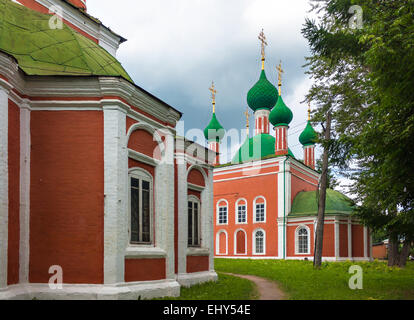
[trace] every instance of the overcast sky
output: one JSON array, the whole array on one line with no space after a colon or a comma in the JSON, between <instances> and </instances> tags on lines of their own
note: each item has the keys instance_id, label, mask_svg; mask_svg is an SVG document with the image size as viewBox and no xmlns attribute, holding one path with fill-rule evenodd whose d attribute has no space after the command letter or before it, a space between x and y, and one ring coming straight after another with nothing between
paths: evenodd
<instances>
[{"instance_id":1,"label":"overcast sky","mask_svg":"<svg viewBox=\"0 0 414 320\"><path fill-rule=\"evenodd\" d=\"M208 89L214 79L217 91L217 117L226 130L232 128L241 129L245 128L245 118L243 114L247 106L246 98L248 90L257 82L260 72L260 44L257 37L263 27L269 45L266 49L266 73L269 80L276 85L277 79L275 66L282 60L284 73L282 94L285 102L293 111L294 118L290 128L289 146L298 158L303 158L303 153L298 137L305 125L307 110L306 104L300 104L311 84L303 66L309 53L308 46L300 31L310 8L308 0L154 0L148 1L126 0L113 1L107 0L87 0L88 12L99 19L114 31L128 39L119 49L117 57L137 84L184 113L185 133L194 128L204 129L210 120L212 111L210 93ZM251 125L251 135L254 125L252 116Z\"/></svg>"}]
</instances>

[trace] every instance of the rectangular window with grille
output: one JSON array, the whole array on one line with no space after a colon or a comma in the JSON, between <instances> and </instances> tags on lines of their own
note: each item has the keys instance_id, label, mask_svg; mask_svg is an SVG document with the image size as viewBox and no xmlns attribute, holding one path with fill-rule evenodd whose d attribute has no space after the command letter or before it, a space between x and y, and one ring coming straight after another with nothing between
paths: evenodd
<instances>
[{"instance_id":1,"label":"rectangular window with grille","mask_svg":"<svg viewBox=\"0 0 414 320\"><path fill-rule=\"evenodd\" d=\"M152 184L149 178L147 179L138 175L134 175L130 177L130 240L132 244L150 244L152 241L151 231L152 219L152 207L151 203L152 193Z\"/></svg>"},{"instance_id":2,"label":"rectangular window with grille","mask_svg":"<svg viewBox=\"0 0 414 320\"><path fill-rule=\"evenodd\" d=\"M259 204L256 204L256 222L265 222L265 204L263 203Z\"/></svg>"},{"instance_id":3,"label":"rectangular window with grille","mask_svg":"<svg viewBox=\"0 0 414 320\"><path fill-rule=\"evenodd\" d=\"M219 212L218 223L221 224L227 224L228 219L227 214L227 207L219 207Z\"/></svg>"},{"instance_id":4,"label":"rectangular window with grille","mask_svg":"<svg viewBox=\"0 0 414 320\"><path fill-rule=\"evenodd\" d=\"M239 205L238 208L238 223L246 223L246 205Z\"/></svg>"},{"instance_id":5,"label":"rectangular window with grille","mask_svg":"<svg viewBox=\"0 0 414 320\"><path fill-rule=\"evenodd\" d=\"M188 201L188 246L192 247L196 247L200 246L199 221L200 221L199 216L199 202L195 201Z\"/></svg>"}]
</instances>

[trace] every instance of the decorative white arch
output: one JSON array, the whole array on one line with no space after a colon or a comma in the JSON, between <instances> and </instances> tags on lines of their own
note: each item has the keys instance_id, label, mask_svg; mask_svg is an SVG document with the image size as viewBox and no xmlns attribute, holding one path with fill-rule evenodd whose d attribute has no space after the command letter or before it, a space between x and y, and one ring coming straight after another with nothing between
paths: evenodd
<instances>
[{"instance_id":1,"label":"decorative white arch","mask_svg":"<svg viewBox=\"0 0 414 320\"><path fill-rule=\"evenodd\" d=\"M196 170L198 170L202 175L204 179L204 184L207 185L207 181L208 177L206 173L200 165L196 164L192 165L187 169L186 177L187 182L188 181L188 177L190 173L193 169Z\"/></svg>"},{"instance_id":2,"label":"decorative white arch","mask_svg":"<svg viewBox=\"0 0 414 320\"><path fill-rule=\"evenodd\" d=\"M216 224L219 225L228 225L229 221L229 208L228 201L226 199L222 198L223 199L218 200L216 204ZM225 223L219 223L219 208L221 207L225 207L227 208L226 213L227 211L227 222ZM223 203L221 202L225 202L226 205L224 206L219 204Z\"/></svg>"},{"instance_id":3,"label":"decorative white arch","mask_svg":"<svg viewBox=\"0 0 414 320\"><path fill-rule=\"evenodd\" d=\"M310 239L311 235L310 228L306 225L302 224L297 227L295 231L295 253L296 255L303 254L310 254L310 248L311 250L310 243ZM307 252L304 252L300 253L299 250L299 231L303 229L305 229L307 232Z\"/></svg>"},{"instance_id":4,"label":"decorative white arch","mask_svg":"<svg viewBox=\"0 0 414 320\"><path fill-rule=\"evenodd\" d=\"M254 199L253 204L253 223L266 223L267 217L267 202L265 197L263 196L258 196ZM264 203L264 221L257 222L256 219L257 219L256 214L256 204L259 199L263 199Z\"/></svg>"},{"instance_id":5,"label":"decorative white arch","mask_svg":"<svg viewBox=\"0 0 414 320\"><path fill-rule=\"evenodd\" d=\"M235 224L247 224L248 222L248 201L244 198L240 198L236 201L235 208ZM239 202L241 202L244 201L246 208L246 222L239 222L238 219L238 210Z\"/></svg>"},{"instance_id":6,"label":"decorative white arch","mask_svg":"<svg viewBox=\"0 0 414 320\"><path fill-rule=\"evenodd\" d=\"M247 234L245 230L241 228L238 228L234 233L234 255L247 255ZM240 231L244 233L245 247L244 245L245 251L244 253L237 253L237 235Z\"/></svg>"},{"instance_id":7,"label":"decorative white arch","mask_svg":"<svg viewBox=\"0 0 414 320\"><path fill-rule=\"evenodd\" d=\"M228 234L226 230L222 229L223 230L219 230L216 234L216 255L227 255L228 253ZM225 235L225 245L226 243L225 249L226 247L225 253L220 253L220 236L223 232Z\"/></svg>"},{"instance_id":8,"label":"decorative white arch","mask_svg":"<svg viewBox=\"0 0 414 320\"><path fill-rule=\"evenodd\" d=\"M152 134L153 138L153 141L157 142L160 151L161 157L162 158L164 157L165 153L165 146L159 133L157 129L146 123L140 122L132 125L129 129L127 135L127 145L125 146L128 146L130 138L133 132L137 131L138 130L142 130L146 131L151 134Z\"/></svg>"},{"instance_id":9,"label":"decorative white arch","mask_svg":"<svg viewBox=\"0 0 414 320\"><path fill-rule=\"evenodd\" d=\"M252 236L252 251L253 255L265 255L266 253L266 232L262 228L258 228L254 230ZM263 234L263 252L261 253L257 253L256 246L256 236L258 232L262 232Z\"/></svg>"}]
</instances>

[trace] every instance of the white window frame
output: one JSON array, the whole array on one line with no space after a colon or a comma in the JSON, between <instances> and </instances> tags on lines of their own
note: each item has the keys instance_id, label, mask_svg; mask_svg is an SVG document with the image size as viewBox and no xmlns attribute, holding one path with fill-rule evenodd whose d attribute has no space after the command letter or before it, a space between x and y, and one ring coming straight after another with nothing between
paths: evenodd
<instances>
[{"instance_id":1,"label":"white window frame","mask_svg":"<svg viewBox=\"0 0 414 320\"><path fill-rule=\"evenodd\" d=\"M224 199L222 199L218 201L216 207L216 224L219 225L228 225L229 221L229 210L228 201ZM219 216L220 218L220 208L223 208L226 207L226 214L227 216L226 223L220 223L219 220L220 222ZM225 202L225 205L219 205L224 202Z\"/></svg>"},{"instance_id":2,"label":"white window frame","mask_svg":"<svg viewBox=\"0 0 414 320\"><path fill-rule=\"evenodd\" d=\"M228 255L228 235L227 231L222 229L223 230L219 230L216 234L216 255L221 256ZM220 253L220 236L222 232L223 234L224 232L226 241L225 239L226 244L225 249L226 247L225 253Z\"/></svg>"},{"instance_id":3,"label":"white window frame","mask_svg":"<svg viewBox=\"0 0 414 320\"><path fill-rule=\"evenodd\" d=\"M244 229L240 228L236 230L234 234L234 255L239 255L239 256L243 255L247 255L247 233ZM237 253L237 235L240 231L244 232L245 238L245 252L243 253Z\"/></svg>"},{"instance_id":4,"label":"white window frame","mask_svg":"<svg viewBox=\"0 0 414 320\"><path fill-rule=\"evenodd\" d=\"M253 223L266 223L267 217L267 202L265 197L263 196L259 196L255 198L253 204L253 212L254 216L253 219ZM258 201L259 199L263 199L264 209L264 220L262 221L257 221L257 210L256 205L261 204L263 203L257 203L257 199Z\"/></svg>"},{"instance_id":5,"label":"white window frame","mask_svg":"<svg viewBox=\"0 0 414 320\"><path fill-rule=\"evenodd\" d=\"M153 192L154 188L153 183L153 178L151 174L147 171L143 169L138 167L133 168L129 169L128 176L128 241L130 246L153 246L154 242L154 232L153 228L154 218L154 196ZM150 183L150 192L149 196L150 202L149 206L150 208L150 224L149 228L150 232L150 241L140 243L132 242L131 221L131 178L135 178L140 180L140 184L142 185L142 181L144 180ZM142 190L140 193L140 199L139 203L142 204ZM142 222L140 225L142 226Z\"/></svg>"},{"instance_id":6,"label":"white window frame","mask_svg":"<svg viewBox=\"0 0 414 320\"><path fill-rule=\"evenodd\" d=\"M198 205L198 245L189 245L187 240L187 246L190 248L200 248L201 246L201 202L199 198L193 195L190 195L189 194L187 204L189 203L188 202L197 203ZM193 227L192 231L193 237L193 244L194 242L194 218L192 219L193 223ZM188 206L187 207L187 216L188 214ZM188 229L187 231L187 236L188 234ZM188 220L188 215L187 218Z\"/></svg>"},{"instance_id":7,"label":"white window frame","mask_svg":"<svg viewBox=\"0 0 414 320\"><path fill-rule=\"evenodd\" d=\"M310 228L306 225L300 225L296 228L295 233L295 254L298 255L309 255L310 253L311 248L310 245L310 239L311 235ZM299 250L299 232L301 229L305 229L307 232L307 249L308 249L306 253L300 253Z\"/></svg>"},{"instance_id":8,"label":"white window frame","mask_svg":"<svg viewBox=\"0 0 414 320\"><path fill-rule=\"evenodd\" d=\"M247 200L243 198L241 198L236 201L235 213L233 214L235 215L234 222L237 224L246 224L248 223L247 204ZM241 206L244 205L246 208L246 222L239 222L239 205ZM238 203L240 202L244 202L244 204L240 204Z\"/></svg>"},{"instance_id":9,"label":"white window frame","mask_svg":"<svg viewBox=\"0 0 414 320\"><path fill-rule=\"evenodd\" d=\"M252 242L253 254L254 255L266 255L266 231L260 228L259 229L255 229L253 232ZM256 235L259 231L263 232L263 253L257 253L256 244Z\"/></svg>"}]
</instances>

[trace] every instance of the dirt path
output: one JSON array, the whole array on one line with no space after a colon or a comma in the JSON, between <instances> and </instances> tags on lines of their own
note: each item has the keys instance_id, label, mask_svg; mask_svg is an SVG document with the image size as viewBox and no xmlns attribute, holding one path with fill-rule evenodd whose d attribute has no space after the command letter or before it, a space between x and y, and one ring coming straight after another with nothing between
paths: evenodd
<instances>
[{"instance_id":1,"label":"dirt path","mask_svg":"<svg viewBox=\"0 0 414 320\"><path fill-rule=\"evenodd\" d=\"M256 284L259 295L259 300L285 300L287 299L286 295L283 291L279 289L278 285L273 281L269 280L259 277L251 275L243 275L228 273L224 273L229 275L238 277L252 281Z\"/></svg>"}]
</instances>

